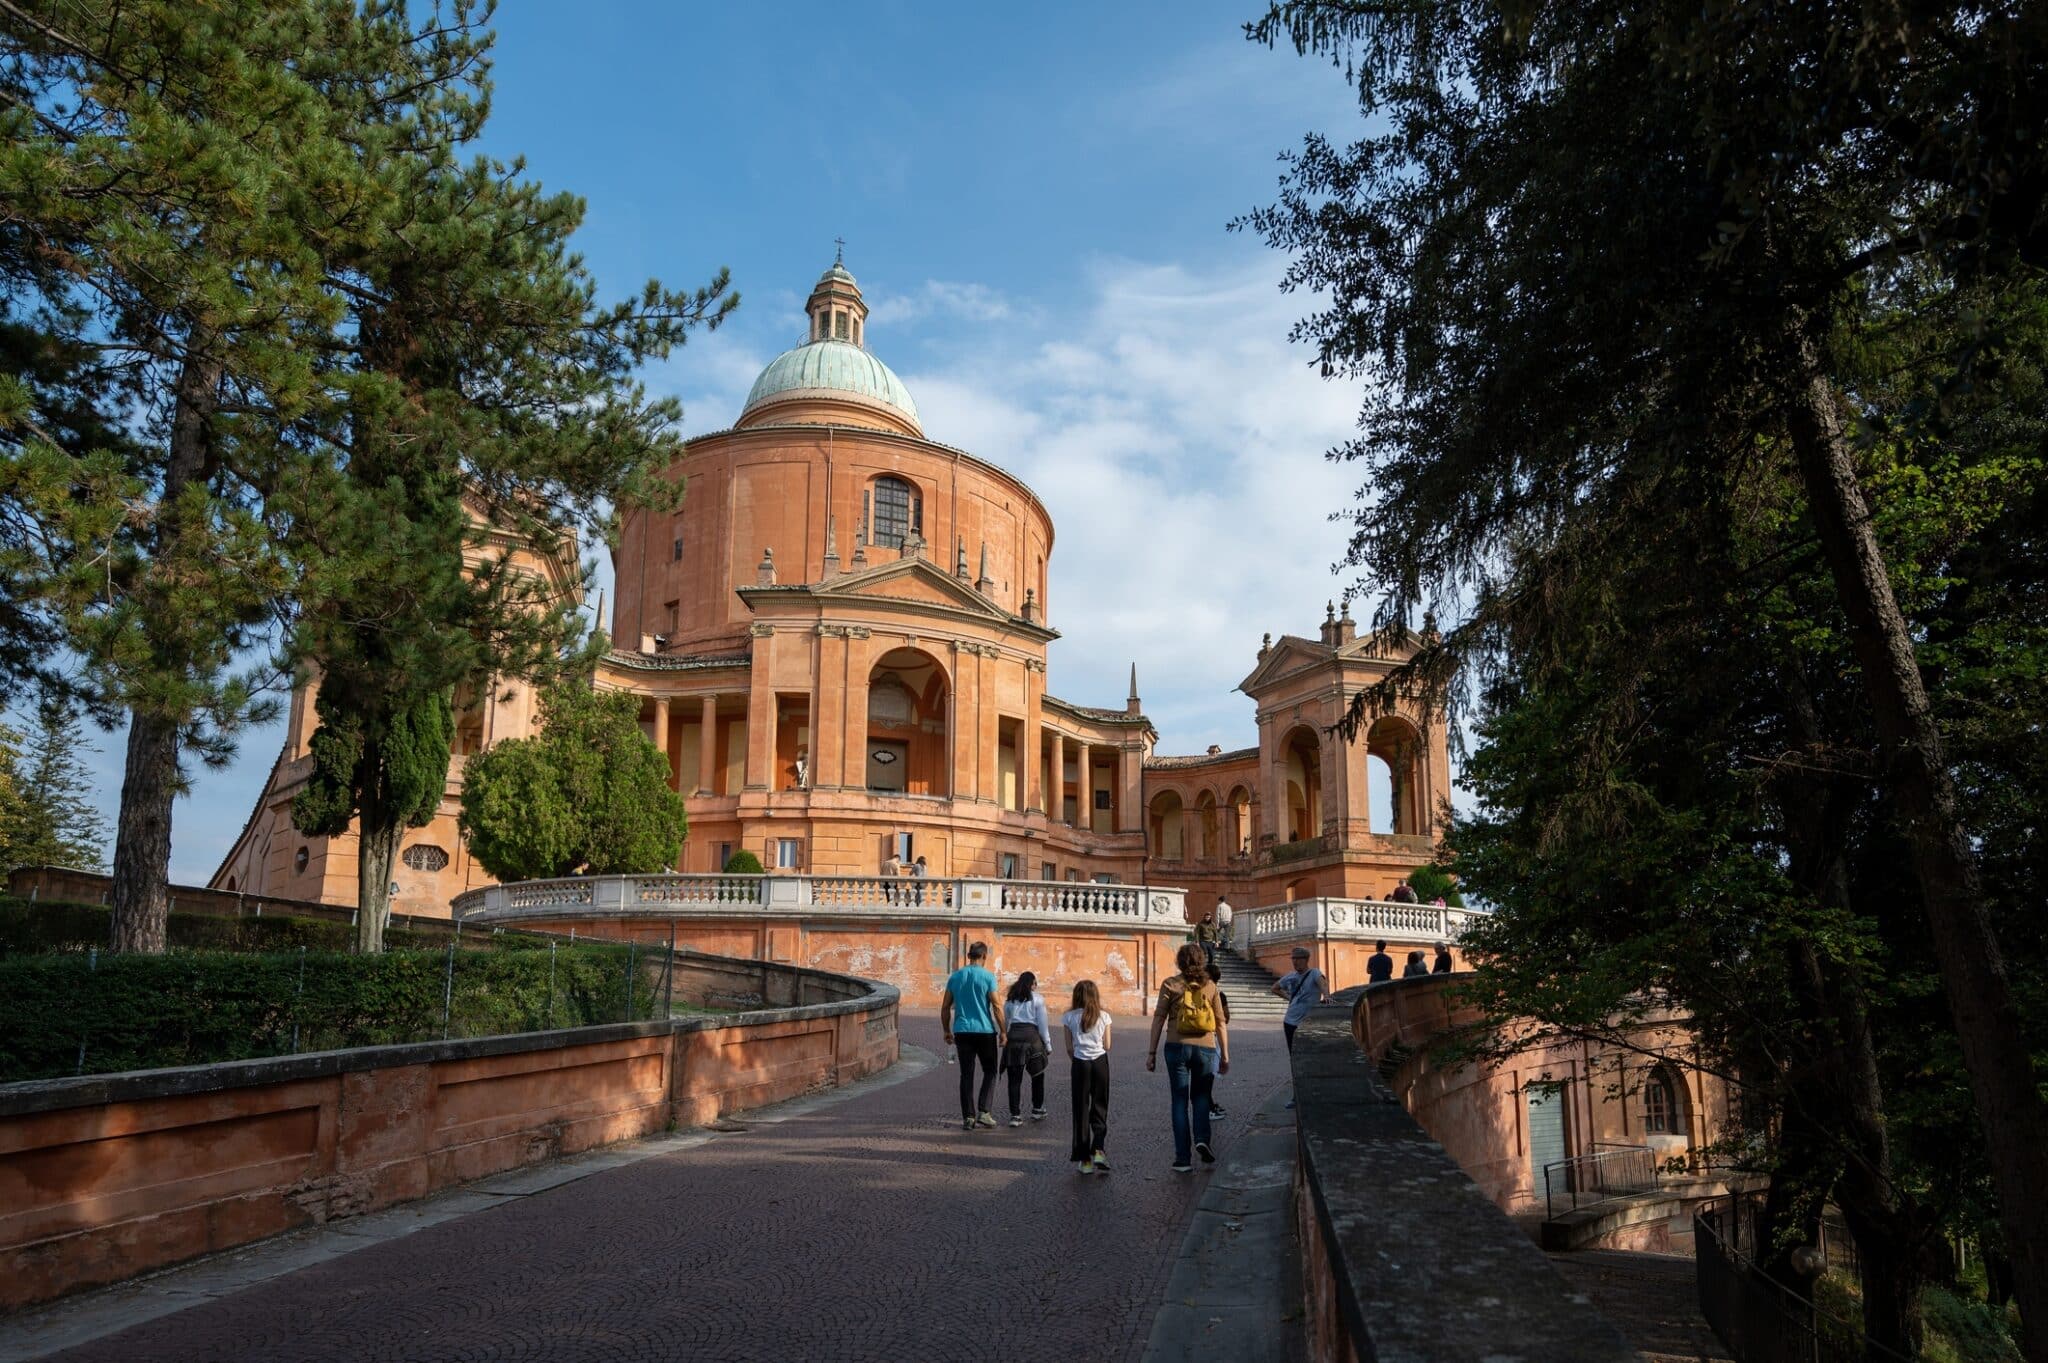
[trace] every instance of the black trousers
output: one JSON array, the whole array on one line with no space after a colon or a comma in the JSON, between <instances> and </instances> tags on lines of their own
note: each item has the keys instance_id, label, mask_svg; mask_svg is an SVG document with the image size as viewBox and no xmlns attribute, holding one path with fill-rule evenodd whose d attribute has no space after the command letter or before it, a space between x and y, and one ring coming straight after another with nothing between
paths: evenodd
<instances>
[{"instance_id":1,"label":"black trousers","mask_svg":"<svg viewBox=\"0 0 2048 1363\"><path fill-rule=\"evenodd\" d=\"M998 1067L998 1042L995 1032L975 1033L955 1031L955 1041L959 1072L959 1095L963 1118L972 1118L980 1112L990 1110ZM981 1067L981 1076L977 1095L974 1079L974 1069L977 1061Z\"/></svg>"},{"instance_id":2,"label":"black trousers","mask_svg":"<svg viewBox=\"0 0 2048 1363\"><path fill-rule=\"evenodd\" d=\"M1014 1117L1021 1114L1022 1081L1028 1072L1030 1080L1033 1111L1042 1111L1045 1106L1045 1067L1048 1059L1041 1054L1035 1061L1026 1058L1014 1044L1006 1060L1006 1071L1009 1112ZM1041 1066L1035 1072L1030 1069L1032 1062ZM1022 1025L1013 1026L1013 1039ZM1025 1029L1035 1035L1036 1027Z\"/></svg>"},{"instance_id":3,"label":"black trousers","mask_svg":"<svg viewBox=\"0 0 2048 1363\"><path fill-rule=\"evenodd\" d=\"M1073 1126L1073 1142L1071 1158L1077 1162L1091 1157L1094 1152L1106 1149L1107 1121L1110 1079L1108 1059L1106 1055L1091 1060L1071 1059L1071 1103Z\"/></svg>"}]
</instances>

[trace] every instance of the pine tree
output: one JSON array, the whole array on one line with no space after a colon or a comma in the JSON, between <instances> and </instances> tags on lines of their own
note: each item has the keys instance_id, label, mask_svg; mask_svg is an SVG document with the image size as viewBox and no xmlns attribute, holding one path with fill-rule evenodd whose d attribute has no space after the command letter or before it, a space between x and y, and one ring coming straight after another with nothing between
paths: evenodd
<instances>
[{"instance_id":1,"label":"pine tree","mask_svg":"<svg viewBox=\"0 0 2048 1363\"><path fill-rule=\"evenodd\" d=\"M93 798L93 784L81 755L93 751L85 741L79 716L61 700L47 699L37 708L35 725L21 746L12 783L19 806L8 848L0 856L0 863L11 865L47 865L99 871L104 868L104 824Z\"/></svg>"},{"instance_id":2,"label":"pine tree","mask_svg":"<svg viewBox=\"0 0 2048 1363\"><path fill-rule=\"evenodd\" d=\"M661 475L674 453L675 402L649 399L632 377L640 363L666 355L695 325L717 326L736 303L723 272L695 293L674 293L651 281L633 300L599 307L592 279L569 247L584 207L522 178L519 166L454 157L482 125L480 90L451 83L406 110L409 119L444 136L386 170L404 188L392 200L402 214L342 268L356 342L336 354L329 380L345 397L337 473L307 482L293 504L303 607L293 646L319 684L322 727L333 726L333 760L321 759L293 814L302 831L334 835L354 823L359 835L358 923L365 949L377 948L388 913L389 872L405 822L431 817L450 755L418 741L456 695L478 696L512 678L534 683L574 668L585 570L577 555L581 531L604 532L621 504L672 504L680 490Z\"/></svg>"},{"instance_id":3,"label":"pine tree","mask_svg":"<svg viewBox=\"0 0 2048 1363\"><path fill-rule=\"evenodd\" d=\"M198 7L173 0L23 0L0 11L0 65L10 98L0 102L0 130L13 154L0 163L0 192L30 256L62 277L43 300L122 372L140 431L132 454L115 462L30 438L10 461L4 489L41 533L29 562L9 565L10 582L60 626L96 710L128 715L129 729L112 892L113 945L122 950L163 949L172 804L184 781L183 757L226 762L241 726L275 709L261 691L281 676L271 664L244 670L244 659L273 645L293 587L272 496L313 476L329 453L306 442L333 398L316 374L344 312L329 266L383 217L390 189L379 174L412 130L389 112L477 60L470 7L463 3L416 29L396 3L336 6L315 0L231 0Z\"/></svg>"}]
</instances>

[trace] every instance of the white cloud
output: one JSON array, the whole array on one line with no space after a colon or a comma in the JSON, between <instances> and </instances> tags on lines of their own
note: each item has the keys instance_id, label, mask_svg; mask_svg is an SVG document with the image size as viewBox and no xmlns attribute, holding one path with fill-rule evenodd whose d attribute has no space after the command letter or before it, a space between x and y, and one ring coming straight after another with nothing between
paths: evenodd
<instances>
[{"instance_id":1,"label":"white cloud","mask_svg":"<svg viewBox=\"0 0 2048 1363\"><path fill-rule=\"evenodd\" d=\"M894 325L934 316L981 322L1004 320L1012 316L1012 304L998 291L981 283L927 280L913 292L898 294L880 293L870 300L870 325Z\"/></svg>"},{"instance_id":2,"label":"white cloud","mask_svg":"<svg viewBox=\"0 0 2048 1363\"><path fill-rule=\"evenodd\" d=\"M1254 664L1261 633L1312 633L1341 584L1331 571L1347 536L1328 514L1348 505L1356 477L1322 456L1354 426L1358 392L1316 378L1305 351L1284 339L1304 300L1277 292L1277 261L1269 257L1208 271L1128 261L1103 261L1091 271L1089 295L1076 315L1000 331L928 368L904 371L930 436L976 453L1018 474L1046 502L1057 532L1049 573L1050 622L1065 635L1052 649L1049 681L1054 693L1079 703L1118 705L1134 659L1148 712L1162 731L1162 751L1198 752L1209 743L1241 747L1254 741L1250 702L1232 690Z\"/></svg>"}]
</instances>

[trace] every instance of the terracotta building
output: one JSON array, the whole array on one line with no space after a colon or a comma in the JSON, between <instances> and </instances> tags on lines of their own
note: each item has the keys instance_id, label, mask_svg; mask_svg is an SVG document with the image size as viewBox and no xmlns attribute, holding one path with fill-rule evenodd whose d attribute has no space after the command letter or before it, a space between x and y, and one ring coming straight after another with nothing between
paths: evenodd
<instances>
[{"instance_id":1,"label":"terracotta building","mask_svg":"<svg viewBox=\"0 0 2048 1363\"><path fill-rule=\"evenodd\" d=\"M1431 852L1449 780L1443 725L1412 712L1384 715L1357 744L1331 730L1352 695L1405 656L1330 609L1316 637L1267 638L1240 687L1256 704L1256 743L1234 751L1165 757L1133 682L1121 705L1097 706L1061 698L1049 689L1048 649L1059 637L1047 573L1056 535L1048 509L1019 478L968 452L928 439L908 389L866 346L867 308L852 274L835 262L809 295L805 340L764 369L732 428L687 441L670 470L688 486L678 513L628 515L615 559L614 649L598 668L597 685L641 694L644 730L668 755L674 785L688 797L689 833L677 871L715 872L734 849L751 849L770 870L873 876L890 856L925 860L931 876L1184 885L1197 918L1222 894L1246 908L1317 897L1379 899ZM212 881L215 887L351 903L355 895L352 838L308 839L291 829L288 803L305 776L313 707L301 692L276 769L249 823ZM532 697L516 684L466 707L441 816L405 838L395 909L438 914L456 894L490 882L464 850L455 823L464 757L533 727ZM1367 766L1385 761L1393 808L1372 808Z\"/></svg>"}]
</instances>

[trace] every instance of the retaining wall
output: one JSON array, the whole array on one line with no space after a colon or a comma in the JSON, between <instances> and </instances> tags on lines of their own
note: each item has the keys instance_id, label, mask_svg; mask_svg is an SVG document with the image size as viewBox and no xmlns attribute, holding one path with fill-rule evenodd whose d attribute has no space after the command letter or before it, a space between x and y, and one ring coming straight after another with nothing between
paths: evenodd
<instances>
[{"instance_id":1,"label":"retaining wall","mask_svg":"<svg viewBox=\"0 0 2048 1363\"><path fill-rule=\"evenodd\" d=\"M0 1309L12 1309L306 1225L369 1212L479 1177L835 1086L888 1067L898 1056L898 991L886 985L786 965L691 956L676 962L677 997L749 1012L415 1045L393 1046L0 1086Z\"/></svg>"},{"instance_id":2,"label":"retaining wall","mask_svg":"<svg viewBox=\"0 0 2048 1363\"><path fill-rule=\"evenodd\" d=\"M1637 1352L1566 1284L1527 1236L1417 1123L1380 1079L1373 1058L1355 1043L1350 1026L1352 997L1317 1008L1297 1032L1291 1057L1297 1105L1296 1221L1301 1243L1309 1356L1319 1363L1353 1363L1357 1359L1516 1360L1520 1363L1635 1363Z\"/></svg>"}]
</instances>

